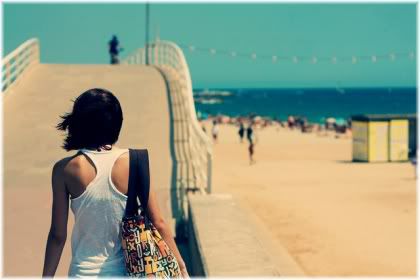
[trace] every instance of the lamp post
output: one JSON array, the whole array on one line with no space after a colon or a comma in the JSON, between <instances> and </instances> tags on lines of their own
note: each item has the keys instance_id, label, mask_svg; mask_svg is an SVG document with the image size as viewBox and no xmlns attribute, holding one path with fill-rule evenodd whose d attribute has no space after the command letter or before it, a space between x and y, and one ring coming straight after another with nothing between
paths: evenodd
<instances>
[{"instance_id":1,"label":"lamp post","mask_svg":"<svg viewBox=\"0 0 420 280\"><path fill-rule=\"evenodd\" d=\"M147 1L146 4L145 9L146 7L145 14L145 64L148 65L149 65L149 4Z\"/></svg>"}]
</instances>

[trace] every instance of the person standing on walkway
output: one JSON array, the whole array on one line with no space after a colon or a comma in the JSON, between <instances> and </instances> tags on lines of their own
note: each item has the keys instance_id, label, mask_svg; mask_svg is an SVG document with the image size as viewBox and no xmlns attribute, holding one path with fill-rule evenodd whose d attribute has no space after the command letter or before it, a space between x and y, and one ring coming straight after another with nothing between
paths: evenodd
<instances>
[{"instance_id":1,"label":"person standing on walkway","mask_svg":"<svg viewBox=\"0 0 420 280\"><path fill-rule=\"evenodd\" d=\"M110 63L113 64L119 64L119 56L118 58L119 53L124 49L119 47L119 43L118 39L116 35L113 35L112 39L110 40L108 44L109 46L109 52L111 60Z\"/></svg>"},{"instance_id":2,"label":"person standing on walkway","mask_svg":"<svg viewBox=\"0 0 420 280\"><path fill-rule=\"evenodd\" d=\"M116 147L123 121L123 116L119 101L112 93L106 90L94 88L87 91L80 95L74 102L72 112L62 116L62 121L56 126L59 131L68 131L62 147L67 151L76 151L75 154L57 161L52 169L52 218L46 246L42 277L51 277L55 275L67 237L67 230L69 206L74 214L74 224L71 237L72 257L69 269L69 277L126 277L127 272L124 253L121 240L121 225L127 202L130 163L129 154L129 149ZM188 277L186 267L175 242L169 226L164 220L157 202L157 195L151 185L146 208L149 218L173 253L179 265L183 279Z\"/></svg>"},{"instance_id":3,"label":"person standing on walkway","mask_svg":"<svg viewBox=\"0 0 420 280\"><path fill-rule=\"evenodd\" d=\"M216 120L213 120L212 135L214 142L217 143L218 141L219 128Z\"/></svg>"}]
</instances>

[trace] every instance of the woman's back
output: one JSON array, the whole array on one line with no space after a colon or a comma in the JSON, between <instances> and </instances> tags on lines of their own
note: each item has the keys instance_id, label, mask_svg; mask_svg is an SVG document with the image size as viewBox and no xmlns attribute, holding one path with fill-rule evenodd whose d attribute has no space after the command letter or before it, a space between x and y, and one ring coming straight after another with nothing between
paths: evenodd
<instances>
[{"instance_id":1,"label":"woman's back","mask_svg":"<svg viewBox=\"0 0 420 280\"><path fill-rule=\"evenodd\" d=\"M84 154L74 158L65 168L65 174L67 187L72 197L71 206L75 219L71 242L72 246L72 259L69 271L69 276L79 277L84 276L125 276L124 256L122 250L120 240L120 223L124 213L127 198L126 193L128 181L128 150L114 147L110 150L95 151L84 149L79 150ZM118 183L118 187L114 182Z\"/></svg>"}]
</instances>

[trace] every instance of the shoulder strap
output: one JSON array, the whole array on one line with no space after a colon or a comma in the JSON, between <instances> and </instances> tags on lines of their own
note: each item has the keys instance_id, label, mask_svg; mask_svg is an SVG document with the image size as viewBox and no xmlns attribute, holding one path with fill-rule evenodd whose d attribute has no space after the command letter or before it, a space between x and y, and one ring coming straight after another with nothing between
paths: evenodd
<instances>
[{"instance_id":1,"label":"shoulder strap","mask_svg":"<svg viewBox=\"0 0 420 280\"><path fill-rule=\"evenodd\" d=\"M129 149L129 156L130 160L129 169L128 195L126 208L125 213L125 217L131 217L138 214L139 204L138 206L137 197L140 201L140 206L143 212L147 215L147 207L149 195L150 185L149 164L149 160L148 153L147 149L143 149L139 150L135 149Z\"/></svg>"},{"instance_id":2,"label":"shoulder strap","mask_svg":"<svg viewBox=\"0 0 420 280\"><path fill-rule=\"evenodd\" d=\"M148 150L146 149L142 149L140 150L136 150L136 151L138 155L138 164L141 166L137 167L137 171L138 169L140 179L139 180L139 184L137 184L137 194L140 200L142 210L146 213L147 212L147 208L149 196L150 186L149 161Z\"/></svg>"}]
</instances>

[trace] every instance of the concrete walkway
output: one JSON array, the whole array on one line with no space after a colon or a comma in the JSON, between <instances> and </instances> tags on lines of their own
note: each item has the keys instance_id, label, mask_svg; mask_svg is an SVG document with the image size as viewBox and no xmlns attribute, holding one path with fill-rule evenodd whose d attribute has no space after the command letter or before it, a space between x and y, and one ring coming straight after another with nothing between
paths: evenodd
<instances>
[{"instance_id":1,"label":"concrete walkway","mask_svg":"<svg viewBox=\"0 0 420 280\"><path fill-rule=\"evenodd\" d=\"M118 147L149 148L151 167L151 185L158 193L160 205L167 220L171 220L170 194L172 163L170 152L170 117L168 108L167 91L164 80L157 70L151 67L135 65L53 65L41 64L36 66L4 97L4 256L4 276L41 276L45 247L51 216L51 171L55 162L64 157L74 154L65 152L61 147L63 137L55 128L60 115L71 110L73 104L71 101L87 89L95 87L106 88L115 94L123 107L124 120ZM71 231L69 231L67 242L57 275L66 276L70 258L69 244ZM71 213L69 230L71 230L73 217Z\"/></svg>"},{"instance_id":2,"label":"concrete walkway","mask_svg":"<svg viewBox=\"0 0 420 280\"><path fill-rule=\"evenodd\" d=\"M203 277L268 277L291 276L304 276L304 272L288 253L286 249L276 242L264 225L252 212L237 204L230 194L215 194L211 195L189 195L189 245L191 254L196 256L192 261L191 269L195 275Z\"/></svg>"}]
</instances>

